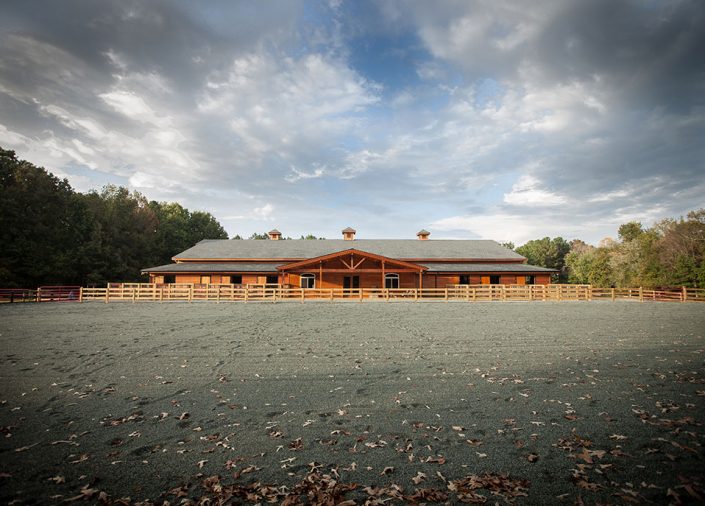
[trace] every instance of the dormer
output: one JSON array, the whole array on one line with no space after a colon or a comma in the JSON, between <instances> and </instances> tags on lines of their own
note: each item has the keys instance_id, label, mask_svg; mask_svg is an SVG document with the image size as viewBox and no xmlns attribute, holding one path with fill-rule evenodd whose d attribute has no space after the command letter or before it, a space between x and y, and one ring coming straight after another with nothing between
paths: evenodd
<instances>
[{"instance_id":1,"label":"dormer","mask_svg":"<svg viewBox=\"0 0 705 506\"><path fill-rule=\"evenodd\" d=\"M274 229L270 231L269 230L268 235L270 240L280 240L281 238L281 232L276 229Z\"/></svg>"},{"instance_id":2,"label":"dormer","mask_svg":"<svg viewBox=\"0 0 705 506\"><path fill-rule=\"evenodd\" d=\"M429 232L424 229L423 229L416 233L419 240L428 240L430 235L430 232Z\"/></svg>"}]
</instances>

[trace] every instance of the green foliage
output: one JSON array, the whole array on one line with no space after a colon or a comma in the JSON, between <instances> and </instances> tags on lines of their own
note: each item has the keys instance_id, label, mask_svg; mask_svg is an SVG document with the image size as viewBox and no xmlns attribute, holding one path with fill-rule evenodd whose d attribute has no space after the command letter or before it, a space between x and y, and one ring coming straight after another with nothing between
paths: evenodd
<instances>
[{"instance_id":1,"label":"green foliage","mask_svg":"<svg viewBox=\"0 0 705 506\"><path fill-rule=\"evenodd\" d=\"M564 268L565 264L565 257L570 250L570 244L561 237L554 238L544 237L543 239L531 240L524 245L516 248L516 252L527 258L528 264L559 270L559 280L565 280Z\"/></svg>"},{"instance_id":2,"label":"green foliage","mask_svg":"<svg viewBox=\"0 0 705 506\"><path fill-rule=\"evenodd\" d=\"M315 235L311 234L307 234L306 236L302 235L301 235L300 239L303 240L325 240L325 238L323 237L316 237Z\"/></svg>"},{"instance_id":3,"label":"green foliage","mask_svg":"<svg viewBox=\"0 0 705 506\"><path fill-rule=\"evenodd\" d=\"M255 232L251 234L248 238L248 240L267 240L269 239L269 235L267 233L259 234Z\"/></svg>"},{"instance_id":4,"label":"green foliage","mask_svg":"<svg viewBox=\"0 0 705 506\"><path fill-rule=\"evenodd\" d=\"M227 233L211 214L200 211L190 212L177 203L151 201L149 206L156 216L158 224L153 243L153 253L150 265L168 264L173 255L190 247L204 239L228 239Z\"/></svg>"},{"instance_id":5,"label":"green foliage","mask_svg":"<svg viewBox=\"0 0 705 506\"><path fill-rule=\"evenodd\" d=\"M620 239L624 242L630 242L636 239L644 232L642 228L642 224L638 222L629 222L620 226L618 230L618 235Z\"/></svg>"},{"instance_id":6,"label":"green foliage","mask_svg":"<svg viewBox=\"0 0 705 506\"><path fill-rule=\"evenodd\" d=\"M0 287L33 287L52 284L103 284L109 281L139 281L142 268L169 262L173 255L204 239L227 239L227 234L211 214L198 211L192 213L175 203L148 202L141 194L116 186L106 186L102 191L83 194L75 192L66 180L61 180L28 162L17 159L14 152L0 149L0 239L4 247L0 252Z\"/></svg>"},{"instance_id":7,"label":"green foliage","mask_svg":"<svg viewBox=\"0 0 705 506\"><path fill-rule=\"evenodd\" d=\"M510 250L515 250L515 244L512 242L510 241L506 241L508 242L500 242L500 245Z\"/></svg>"},{"instance_id":8,"label":"green foliage","mask_svg":"<svg viewBox=\"0 0 705 506\"><path fill-rule=\"evenodd\" d=\"M18 159L14 152L0 149L0 239L2 246L0 253L0 286L15 287L57 283L61 281L77 282L81 276L72 260L79 252L78 245L88 236L90 224L85 207L66 180L60 180L43 169Z\"/></svg>"}]
</instances>

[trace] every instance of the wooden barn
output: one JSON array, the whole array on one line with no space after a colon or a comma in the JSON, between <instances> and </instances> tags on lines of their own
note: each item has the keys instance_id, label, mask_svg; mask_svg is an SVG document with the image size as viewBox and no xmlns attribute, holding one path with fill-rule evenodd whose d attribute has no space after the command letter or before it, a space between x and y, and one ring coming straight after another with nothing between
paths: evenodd
<instances>
[{"instance_id":1,"label":"wooden barn","mask_svg":"<svg viewBox=\"0 0 705 506\"><path fill-rule=\"evenodd\" d=\"M205 240L173 257L175 263L143 269L143 274L149 275L150 284L267 284L307 288L441 288L452 285L467 284L549 284L554 270L527 264L526 258L490 240L429 240L429 232L421 230L415 240L382 239L376 240L355 239L356 230L348 227L342 231L343 240L282 240L279 230L269 231L269 240Z\"/></svg>"}]
</instances>

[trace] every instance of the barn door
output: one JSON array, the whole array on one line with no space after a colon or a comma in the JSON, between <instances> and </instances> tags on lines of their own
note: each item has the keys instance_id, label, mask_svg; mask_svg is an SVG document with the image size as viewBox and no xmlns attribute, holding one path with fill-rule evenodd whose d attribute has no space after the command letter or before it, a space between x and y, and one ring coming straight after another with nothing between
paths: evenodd
<instances>
[{"instance_id":1,"label":"barn door","mask_svg":"<svg viewBox=\"0 0 705 506\"><path fill-rule=\"evenodd\" d=\"M359 276L344 276L343 283L343 288L346 290L355 289L359 289Z\"/></svg>"}]
</instances>

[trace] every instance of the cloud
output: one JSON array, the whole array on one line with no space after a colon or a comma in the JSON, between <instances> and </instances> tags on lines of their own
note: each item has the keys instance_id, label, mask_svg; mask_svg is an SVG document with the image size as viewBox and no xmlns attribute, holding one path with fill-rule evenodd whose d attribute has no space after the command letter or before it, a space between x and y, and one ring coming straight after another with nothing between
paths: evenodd
<instances>
[{"instance_id":1,"label":"cloud","mask_svg":"<svg viewBox=\"0 0 705 506\"><path fill-rule=\"evenodd\" d=\"M301 180L321 178L326 172L326 167L317 167L311 172L301 171L292 166L290 168L292 174L286 176L285 180L291 183Z\"/></svg>"},{"instance_id":2,"label":"cloud","mask_svg":"<svg viewBox=\"0 0 705 506\"><path fill-rule=\"evenodd\" d=\"M705 186L705 62L700 54L705 44L705 9L697 1L653 2L609 1L524 3L511 1L414 1L373 3L229 2L206 8L199 4L102 2L87 4L68 0L60 5L16 2L3 6L0 26L0 144L88 189L110 182L126 183L155 199L178 200L187 207L206 209L240 227L227 231L249 236L261 221L277 220L276 226L292 236L309 233L334 237L348 223L375 237L412 236L421 226L457 237L499 235L519 243L533 234L578 236L593 242L614 232L621 219L649 220L682 214L701 205ZM330 219L318 225L321 214Z\"/></svg>"},{"instance_id":3,"label":"cloud","mask_svg":"<svg viewBox=\"0 0 705 506\"><path fill-rule=\"evenodd\" d=\"M566 203L566 199L562 196L551 192L541 187L540 181L531 175L523 175L512 187L510 192L504 194L503 199L504 203L516 206L542 207L551 206L558 206Z\"/></svg>"}]
</instances>

